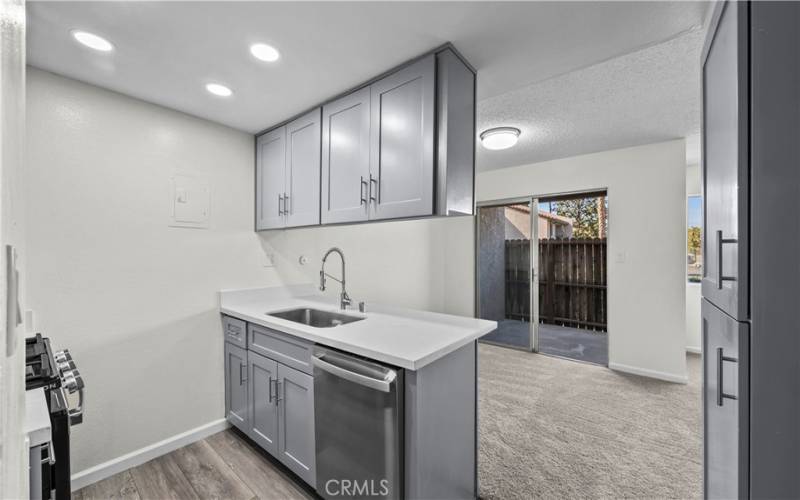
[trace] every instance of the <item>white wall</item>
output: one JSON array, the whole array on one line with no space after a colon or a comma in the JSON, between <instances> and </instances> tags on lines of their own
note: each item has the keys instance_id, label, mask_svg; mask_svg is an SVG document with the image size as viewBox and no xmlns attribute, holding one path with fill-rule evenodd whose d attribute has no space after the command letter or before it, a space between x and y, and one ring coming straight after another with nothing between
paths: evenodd
<instances>
[{"instance_id":1,"label":"white wall","mask_svg":"<svg viewBox=\"0 0 800 500\"><path fill-rule=\"evenodd\" d=\"M683 140L599 153L486 172L477 175L477 197L482 201L530 195L539 195L607 188L609 208L608 313L609 367L677 381L686 380L685 351L685 268L686 214L685 191L685 152ZM451 237L451 244L467 248L473 245L474 231L466 228L457 236Z\"/></svg>"},{"instance_id":2,"label":"white wall","mask_svg":"<svg viewBox=\"0 0 800 500\"><path fill-rule=\"evenodd\" d=\"M73 428L73 473L223 417L223 346L216 293L219 289L267 285L280 282L274 272L261 266L262 251L253 227L253 136L55 75L28 68L27 214L29 223L29 301L37 316L37 328L53 338L54 348L70 348L89 389L84 423ZM208 174L212 191L210 229L168 228L169 178L176 170Z\"/></svg>"},{"instance_id":3,"label":"white wall","mask_svg":"<svg viewBox=\"0 0 800 500\"><path fill-rule=\"evenodd\" d=\"M687 351L698 353L701 351L701 328L702 324L701 315L701 304L702 296L700 283L689 283L687 280L686 289L686 341ZM686 196L701 195L702 190L701 185L701 170L699 165L696 164L687 166L686 179Z\"/></svg>"},{"instance_id":4,"label":"white wall","mask_svg":"<svg viewBox=\"0 0 800 500\"><path fill-rule=\"evenodd\" d=\"M0 51L0 147L0 185L3 189L0 204L0 301L0 498L26 498L28 494L28 454L22 428L25 410L24 383L24 326L7 328L7 282L5 245L12 245L17 251L17 269L20 275L20 306L24 311L25 274L26 258L23 196L24 192L24 171L23 154L24 150L25 54L25 7L22 1L13 0L0 2L0 37L2 44Z\"/></svg>"}]
</instances>

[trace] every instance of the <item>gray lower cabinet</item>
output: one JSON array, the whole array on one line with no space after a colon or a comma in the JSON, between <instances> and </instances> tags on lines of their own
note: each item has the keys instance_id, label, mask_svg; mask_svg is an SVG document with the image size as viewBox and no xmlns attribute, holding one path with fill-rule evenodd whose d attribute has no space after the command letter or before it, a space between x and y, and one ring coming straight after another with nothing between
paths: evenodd
<instances>
[{"instance_id":1,"label":"gray lower cabinet","mask_svg":"<svg viewBox=\"0 0 800 500\"><path fill-rule=\"evenodd\" d=\"M248 414L249 410L248 399L247 369L248 363L246 350L229 342L225 342L224 346L225 392L225 403L226 417L229 422L244 432L249 432Z\"/></svg>"},{"instance_id":2,"label":"gray lower cabinet","mask_svg":"<svg viewBox=\"0 0 800 500\"><path fill-rule=\"evenodd\" d=\"M274 455L278 453L278 412L276 388L278 377L278 362L248 351L249 395L251 403L249 407L249 415L250 425L247 434L264 449Z\"/></svg>"},{"instance_id":3,"label":"gray lower cabinet","mask_svg":"<svg viewBox=\"0 0 800 500\"><path fill-rule=\"evenodd\" d=\"M278 457L285 465L312 486L316 484L315 453L314 409L313 377L282 364L278 364Z\"/></svg>"},{"instance_id":4,"label":"gray lower cabinet","mask_svg":"<svg viewBox=\"0 0 800 500\"><path fill-rule=\"evenodd\" d=\"M747 498L749 494L748 482L749 470L749 420L749 394L748 389L749 359L749 323L736 321L704 298L702 305L704 390L704 426L705 430L704 449L705 478L704 485L706 498L717 499Z\"/></svg>"},{"instance_id":5,"label":"gray lower cabinet","mask_svg":"<svg viewBox=\"0 0 800 500\"><path fill-rule=\"evenodd\" d=\"M225 397L226 419L249 436L252 440L279 460L312 487L316 484L314 409L314 396L313 377L303 371L305 364L305 349L307 342L285 334L247 323L247 350L233 344L234 339L226 337L224 345L225 359ZM226 325L240 320L224 316ZM296 368L284 363L294 364Z\"/></svg>"}]
</instances>

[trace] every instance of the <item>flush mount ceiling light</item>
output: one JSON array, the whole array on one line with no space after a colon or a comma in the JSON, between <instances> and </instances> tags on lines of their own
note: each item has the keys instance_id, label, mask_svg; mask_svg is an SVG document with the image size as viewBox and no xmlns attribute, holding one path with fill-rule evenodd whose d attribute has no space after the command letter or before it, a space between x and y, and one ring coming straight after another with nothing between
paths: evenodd
<instances>
[{"instance_id":1,"label":"flush mount ceiling light","mask_svg":"<svg viewBox=\"0 0 800 500\"><path fill-rule=\"evenodd\" d=\"M72 30L71 34L74 39L85 46L101 52L108 52L112 51L114 47L112 43L105 39L97 35L81 30Z\"/></svg>"},{"instance_id":2,"label":"flush mount ceiling light","mask_svg":"<svg viewBox=\"0 0 800 500\"><path fill-rule=\"evenodd\" d=\"M208 92L217 96L224 97L228 97L232 95L232 90L226 86L216 83L208 83L205 88Z\"/></svg>"},{"instance_id":3,"label":"flush mount ceiling light","mask_svg":"<svg viewBox=\"0 0 800 500\"><path fill-rule=\"evenodd\" d=\"M269 62L273 62L277 61L280 57L279 51L275 48L267 44L261 43L257 43L250 46L250 51L253 56L258 59L262 61Z\"/></svg>"},{"instance_id":4,"label":"flush mount ceiling light","mask_svg":"<svg viewBox=\"0 0 800 500\"><path fill-rule=\"evenodd\" d=\"M480 134L481 143L486 149L493 150L500 150L509 148L513 146L517 143L521 131L519 129L512 127L499 127L486 130Z\"/></svg>"}]
</instances>

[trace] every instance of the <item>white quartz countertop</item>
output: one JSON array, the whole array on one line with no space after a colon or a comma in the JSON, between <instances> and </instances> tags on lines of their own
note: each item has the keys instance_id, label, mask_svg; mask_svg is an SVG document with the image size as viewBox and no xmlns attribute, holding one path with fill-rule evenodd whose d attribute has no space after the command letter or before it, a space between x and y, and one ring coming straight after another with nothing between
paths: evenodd
<instances>
[{"instance_id":1,"label":"white quartz countertop","mask_svg":"<svg viewBox=\"0 0 800 500\"><path fill-rule=\"evenodd\" d=\"M220 309L222 313L256 324L302 338L306 340L352 353L406 369L417 370L490 332L496 328L496 322L491 321L422 311L391 307L367 303L367 312L363 314L356 310L340 311L335 297L322 295L309 285L263 288L240 290L224 290L220 292ZM317 328L271 316L267 314L302 307L310 307L364 318L363 320L328 328Z\"/></svg>"}]
</instances>

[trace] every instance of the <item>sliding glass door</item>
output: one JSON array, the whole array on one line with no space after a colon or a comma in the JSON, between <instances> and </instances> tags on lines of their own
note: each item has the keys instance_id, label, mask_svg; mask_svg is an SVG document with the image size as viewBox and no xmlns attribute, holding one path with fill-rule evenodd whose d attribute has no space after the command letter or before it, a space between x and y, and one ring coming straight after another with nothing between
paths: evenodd
<instances>
[{"instance_id":1,"label":"sliding glass door","mask_svg":"<svg viewBox=\"0 0 800 500\"><path fill-rule=\"evenodd\" d=\"M488 204L479 204L477 222L477 315L481 318L497 321L498 328L480 339L485 342L531 351L537 351L539 314L538 257L538 201L534 198L521 198Z\"/></svg>"}]
</instances>

